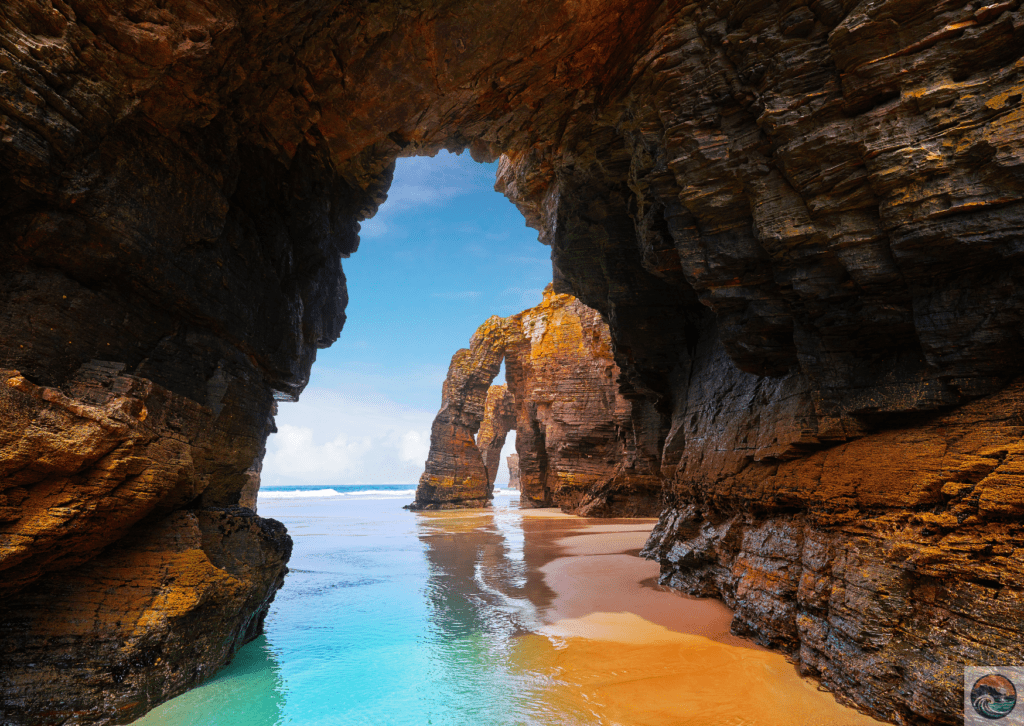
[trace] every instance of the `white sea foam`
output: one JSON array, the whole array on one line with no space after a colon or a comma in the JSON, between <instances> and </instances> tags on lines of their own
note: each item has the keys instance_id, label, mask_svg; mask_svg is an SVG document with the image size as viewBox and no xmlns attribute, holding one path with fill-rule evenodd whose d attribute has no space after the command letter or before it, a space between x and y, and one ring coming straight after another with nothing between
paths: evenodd
<instances>
[{"instance_id":1,"label":"white sea foam","mask_svg":"<svg viewBox=\"0 0 1024 726\"><path fill-rule=\"evenodd\" d=\"M296 490L265 488L259 491L259 498L264 500L275 499L327 499L342 498L368 500L409 499L415 496L416 489L389 490L379 489L363 489L351 491L342 491L332 488ZM505 497L518 496L520 491L500 488L494 490L494 497Z\"/></svg>"},{"instance_id":2,"label":"white sea foam","mask_svg":"<svg viewBox=\"0 0 1024 726\"><path fill-rule=\"evenodd\" d=\"M258 495L260 499L296 499L319 498L343 498L372 500L377 499L404 499L414 497L416 489L394 490L374 490L340 491L330 488L311 490L295 490L261 489Z\"/></svg>"}]
</instances>

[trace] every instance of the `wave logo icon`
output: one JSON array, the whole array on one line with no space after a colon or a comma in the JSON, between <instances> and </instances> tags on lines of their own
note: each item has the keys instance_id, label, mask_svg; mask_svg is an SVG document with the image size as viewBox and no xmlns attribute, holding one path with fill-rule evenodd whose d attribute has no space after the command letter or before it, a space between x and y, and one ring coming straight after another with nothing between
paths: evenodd
<instances>
[{"instance_id":1,"label":"wave logo icon","mask_svg":"<svg viewBox=\"0 0 1024 726\"><path fill-rule=\"evenodd\" d=\"M976 680L970 692L970 702L976 713L986 719L993 720L1000 720L1012 713L1017 703L1017 694L1016 689L1011 681L1003 675L995 674L988 674Z\"/></svg>"}]
</instances>

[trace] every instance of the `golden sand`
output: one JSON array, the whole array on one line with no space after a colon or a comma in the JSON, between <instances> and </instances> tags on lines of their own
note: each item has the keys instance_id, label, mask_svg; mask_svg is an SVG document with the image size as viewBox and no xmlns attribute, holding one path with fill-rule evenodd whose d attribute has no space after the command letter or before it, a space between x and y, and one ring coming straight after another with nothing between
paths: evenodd
<instances>
[{"instance_id":1,"label":"golden sand","mask_svg":"<svg viewBox=\"0 0 1024 726\"><path fill-rule=\"evenodd\" d=\"M554 510L525 510L520 513L528 565L543 578L525 592L535 603L541 624L535 632L516 638L513 657L517 670L540 676L528 698L537 707L534 716L548 726L867 726L881 723L841 704L811 681L802 678L784 657L729 633L732 612L718 600L693 598L657 585L658 564L637 557L656 521L580 519ZM494 519L489 511L471 513L438 513L430 515L429 525L435 532L465 532Z\"/></svg>"},{"instance_id":2,"label":"golden sand","mask_svg":"<svg viewBox=\"0 0 1024 726\"><path fill-rule=\"evenodd\" d=\"M588 714L593 724L624 726L670 726L722 724L773 726L855 726L880 723L836 702L833 697L799 675L786 658L729 633L731 613L719 600L691 598L655 585L659 565L626 553L642 547L654 523L612 525L587 523L578 533L556 541L564 555L541 567L546 583L556 594L549 611L551 624L520 640L521 655L534 668L549 669L556 678L550 698L566 713Z\"/></svg>"}]
</instances>

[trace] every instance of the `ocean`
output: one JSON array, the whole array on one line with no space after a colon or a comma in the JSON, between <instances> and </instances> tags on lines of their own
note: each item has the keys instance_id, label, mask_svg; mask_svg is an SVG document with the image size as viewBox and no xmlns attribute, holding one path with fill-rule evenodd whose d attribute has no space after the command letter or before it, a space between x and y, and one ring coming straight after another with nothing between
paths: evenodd
<instances>
[{"instance_id":1,"label":"ocean","mask_svg":"<svg viewBox=\"0 0 1024 726\"><path fill-rule=\"evenodd\" d=\"M414 513L401 508L412 499L413 487L397 484L377 487L290 487L263 490L258 501L259 514L285 522L295 542L290 571L268 614L265 634L242 649L232 663L206 684L155 709L134 726L616 726L876 726L878 722L841 705L799 675L786 659L729 633L732 613L718 600L691 598L657 585L658 564L636 557L655 520L585 520L550 510L519 510L517 492L498 490L493 509Z\"/></svg>"},{"instance_id":2,"label":"ocean","mask_svg":"<svg viewBox=\"0 0 1024 726\"><path fill-rule=\"evenodd\" d=\"M430 518L401 509L414 498L415 486L397 484L381 486L293 486L261 490L258 502L259 514L285 522L295 543L288 576L267 617L266 634L243 648L232 662L210 682L163 705L134 723L138 726L364 726L368 725L533 726L528 696L534 677L517 671L511 659L511 639L534 625L535 608L526 597L517 602L492 586L495 577L513 588L523 577L523 538L517 510L518 492L498 489L485 532L459 539L431 527Z\"/></svg>"}]
</instances>

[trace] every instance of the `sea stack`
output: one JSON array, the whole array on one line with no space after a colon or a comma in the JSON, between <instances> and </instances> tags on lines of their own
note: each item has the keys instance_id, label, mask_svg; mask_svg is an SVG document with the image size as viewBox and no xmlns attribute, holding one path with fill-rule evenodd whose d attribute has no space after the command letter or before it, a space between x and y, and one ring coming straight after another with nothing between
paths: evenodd
<instances>
[{"instance_id":1,"label":"sea stack","mask_svg":"<svg viewBox=\"0 0 1024 726\"><path fill-rule=\"evenodd\" d=\"M455 353L443 389L445 399L434 423L430 452L413 508L428 509L476 506L491 498L497 458L508 430L516 430L516 486L521 492L521 507L559 507L568 512L593 516L657 516L660 510L663 481L658 472L657 425L642 426L644 421L657 421L647 402L628 400L619 393L619 369L614 359L609 328L597 313L570 295L556 293L549 284L539 305L507 318L490 318L474 335L469 348ZM489 386L483 412L465 415L496 374L503 359L506 367L506 386ZM451 425L455 419L468 422L460 429ZM484 469L475 465L479 456Z\"/></svg>"}]
</instances>

